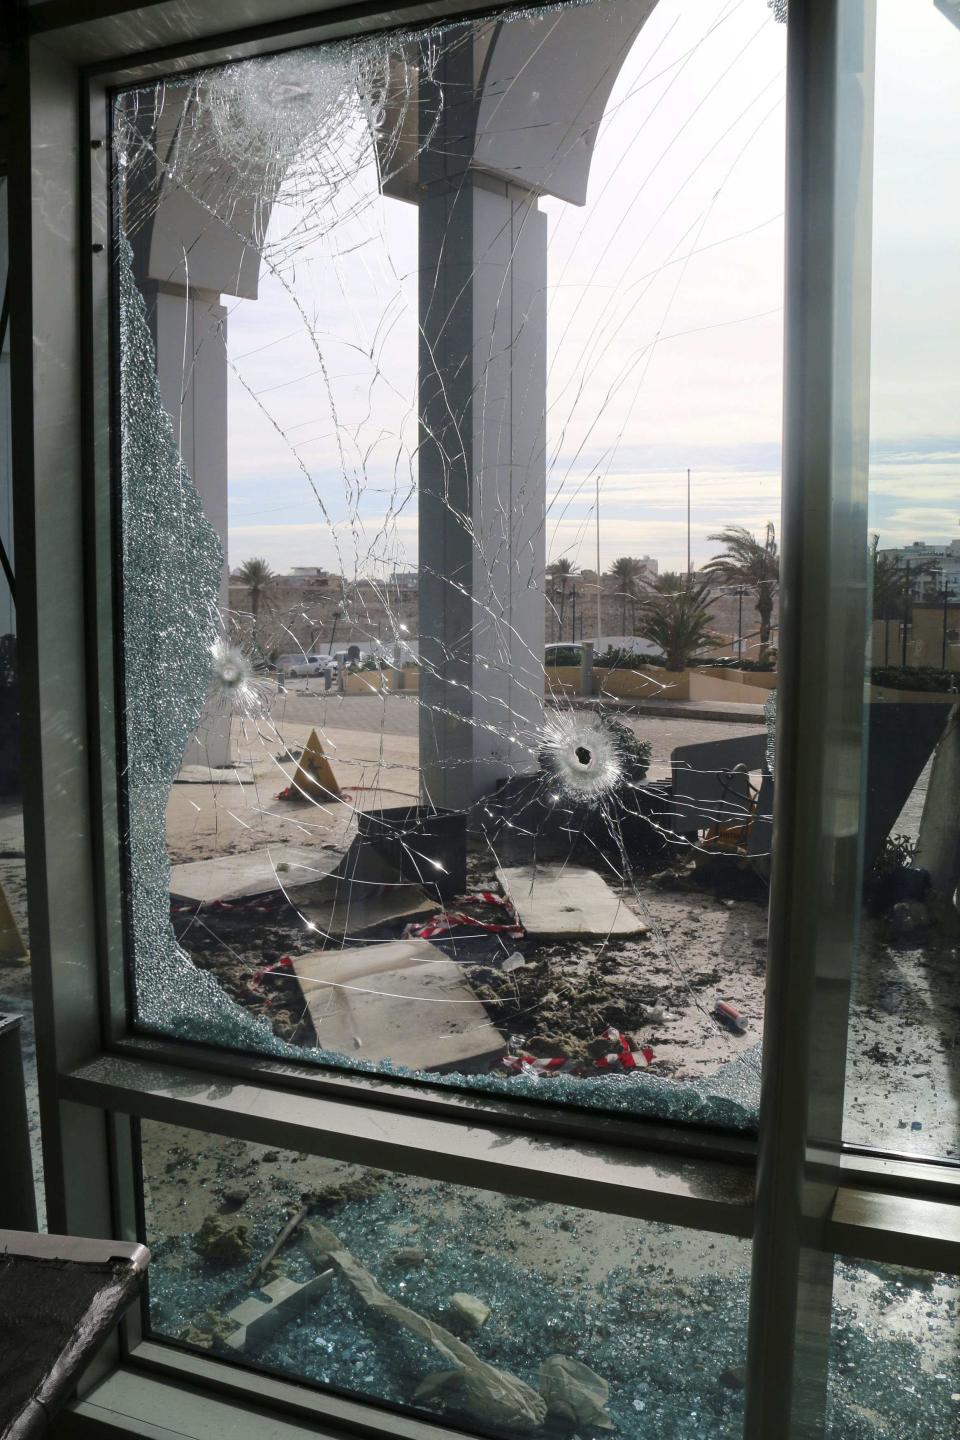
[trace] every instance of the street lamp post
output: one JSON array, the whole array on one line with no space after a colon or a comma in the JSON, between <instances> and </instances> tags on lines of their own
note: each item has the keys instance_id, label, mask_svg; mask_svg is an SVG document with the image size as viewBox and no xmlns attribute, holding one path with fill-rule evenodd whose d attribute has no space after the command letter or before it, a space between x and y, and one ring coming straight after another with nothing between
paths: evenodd
<instances>
[{"instance_id":1,"label":"street lamp post","mask_svg":"<svg viewBox=\"0 0 960 1440\"><path fill-rule=\"evenodd\" d=\"M691 547L691 472L688 467L686 472L687 494L687 570L688 582L692 572Z\"/></svg>"},{"instance_id":2,"label":"street lamp post","mask_svg":"<svg viewBox=\"0 0 960 1440\"><path fill-rule=\"evenodd\" d=\"M943 575L943 614L941 668L945 672L947 665L948 622L949 606L949 600L952 596L952 591L944 572Z\"/></svg>"},{"instance_id":3,"label":"street lamp post","mask_svg":"<svg viewBox=\"0 0 960 1440\"><path fill-rule=\"evenodd\" d=\"M602 576L600 560L600 479L598 470L596 478L596 549L597 571L597 630L596 641L598 652L600 647L602 626L601 617L601 604Z\"/></svg>"},{"instance_id":4,"label":"street lamp post","mask_svg":"<svg viewBox=\"0 0 960 1440\"><path fill-rule=\"evenodd\" d=\"M904 575L903 608L901 648L901 667L905 669L907 665L907 639L910 614L911 584L911 569L910 562L908 559L905 563Z\"/></svg>"},{"instance_id":5,"label":"street lamp post","mask_svg":"<svg viewBox=\"0 0 960 1440\"><path fill-rule=\"evenodd\" d=\"M742 617L744 590L742 586L738 586L737 592L738 598L738 627L737 631L738 651L738 669L742 664Z\"/></svg>"},{"instance_id":6,"label":"street lamp post","mask_svg":"<svg viewBox=\"0 0 960 1440\"><path fill-rule=\"evenodd\" d=\"M328 654L332 655L338 621L342 616L342 612L340 608L336 607L333 612L332 617L333 622L332 627L331 634L328 646Z\"/></svg>"}]
</instances>

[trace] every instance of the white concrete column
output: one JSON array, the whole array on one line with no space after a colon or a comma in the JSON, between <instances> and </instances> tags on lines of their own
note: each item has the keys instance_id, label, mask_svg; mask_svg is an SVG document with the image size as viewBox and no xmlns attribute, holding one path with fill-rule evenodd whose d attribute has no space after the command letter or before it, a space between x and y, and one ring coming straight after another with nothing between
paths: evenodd
<instances>
[{"instance_id":1,"label":"white concrete column","mask_svg":"<svg viewBox=\"0 0 960 1440\"><path fill-rule=\"evenodd\" d=\"M219 160L216 146L195 144L187 182L169 178L167 166L174 172L183 162L181 129L186 123L193 134L202 121L187 116L191 95L169 92L158 115L144 105L139 116L154 157L152 167L144 154L138 163L139 185L127 199L138 219L131 232L135 276L145 300L155 348L159 387L185 467L199 494L205 515L221 541L224 557L220 591L221 609L228 605L228 444L226 312L220 296L257 297L260 245L270 214L269 178L265 172L263 194L233 195L230 170ZM185 754L183 762L221 767L231 763L230 715L208 708ZM216 217L220 203L230 223Z\"/></svg>"},{"instance_id":2,"label":"white concrete column","mask_svg":"<svg viewBox=\"0 0 960 1440\"><path fill-rule=\"evenodd\" d=\"M153 319L158 381L164 405L170 417L182 461L198 492L205 515L219 537L224 554L219 601L222 612L228 607L228 413L227 404L226 311L217 292L190 290L170 283L156 286ZM221 767L231 763L230 714L208 707L184 755L184 763Z\"/></svg>"},{"instance_id":3,"label":"white concrete column","mask_svg":"<svg viewBox=\"0 0 960 1440\"><path fill-rule=\"evenodd\" d=\"M405 137L414 161L388 191L419 206L420 600L421 707L420 757L424 798L441 807L460 807L491 791L498 779L536 768L544 711L546 473L545 469L547 222L536 201L543 193L583 205L594 143L609 95L625 56L657 0L640 0L628 16L601 3L474 29L472 43L432 46L418 80L418 134Z\"/></svg>"},{"instance_id":4,"label":"white concrete column","mask_svg":"<svg viewBox=\"0 0 960 1440\"><path fill-rule=\"evenodd\" d=\"M488 177L474 179L474 296L473 517L474 707L474 792L487 793L498 778L535 768L544 714L545 435L547 222L530 193Z\"/></svg>"},{"instance_id":5,"label":"white concrete column","mask_svg":"<svg viewBox=\"0 0 960 1440\"><path fill-rule=\"evenodd\" d=\"M935 752L924 803L914 864L930 873L932 888L952 900L960 883L960 706L955 706Z\"/></svg>"},{"instance_id":6,"label":"white concrete column","mask_svg":"<svg viewBox=\"0 0 960 1440\"><path fill-rule=\"evenodd\" d=\"M472 53L466 46L444 57L435 69L432 88L422 81L421 125L432 141L420 160L420 548L421 767L424 798L437 806L459 807L492 789L497 779L534 766L543 708L546 331L546 222L529 190L470 169L475 118Z\"/></svg>"}]
</instances>

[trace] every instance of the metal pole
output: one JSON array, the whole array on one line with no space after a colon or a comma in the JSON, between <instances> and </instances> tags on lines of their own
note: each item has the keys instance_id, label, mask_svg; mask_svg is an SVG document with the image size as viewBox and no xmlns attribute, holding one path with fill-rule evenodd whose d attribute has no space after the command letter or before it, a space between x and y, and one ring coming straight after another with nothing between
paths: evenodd
<instances>
[{"instance_id":1,"label":"metal pole","mask_svg":"<svg viewBox=\"0 0 960 1440\"><path fill-rule=\"evenodd\" d=\"M738 587L738 667L742 662L742 620L743 598L744 592L742 587Z\"/></svg>"},{"instance_id":2,"label":"metal pole","mask_svg":"<svg viewBox=\"0 0 960 1440\"><path fill-rule=\"evenodd\" d=\"M905 563L902 622L901 651L901 668L907 668L907 640L910 611L910 563L908 559Z\"/></svg>"},{"instance_id":3,"label":"metal pole","mask_svg":"<svg viewBox=\"0 0 960 1440\"><path fill-rule=\"evenodd\" d=\"M596 553L597 575L597 628L596 643L599 651L602 630L601 613L601 578L600 547L600 479L598 471L596 479Z\"/></svg>"},{"instance_id":4,"label":"metal pole","mask_svg":"<svg viewBox=\"0 0 960 1440\"><path fill-rule=\"evenodd\" d=\"M688 578L692 575L691 549L691 473L690 468L687 468L687 572Z\"/></svg>"},{"instance_id":5,"label":"metal pole","mask_svg":"<svg viewBox=\"0 0 960 1440\"><path fill-rule=\"evenodd\" d=\"M866 639L869 371L869 245L871 237L873 0L791 0L787 44L787 165L782 594L769 945L744 1440L824 1440L834 1267L827 1226L839 1176L851 968L859 903L858 850L863 732L863 661Z\"/></svg>"},{"instance_id":6,"label":"metal pole","mask_svg":"<svg viewBox=\"0 0 960 1440\"><path fill-rule=\"evenodd\" d=\"M571 615L572 619L571 628L571 637L572 641L576 642L576 587L574 584L571 589Z\"/></svg>"},{"instance_id":7,"label":"metal pole","mask_svg":"<svg viewBox=\"0 0 960 1440\"><path fill-rule=\"evenodd\" d=\"M948 616L948 605L951 592L945 577L944 577L943 600L943 625L942 646L941 669L945 671L947 667L947 638Z\"/></svg>"}]
</instances>

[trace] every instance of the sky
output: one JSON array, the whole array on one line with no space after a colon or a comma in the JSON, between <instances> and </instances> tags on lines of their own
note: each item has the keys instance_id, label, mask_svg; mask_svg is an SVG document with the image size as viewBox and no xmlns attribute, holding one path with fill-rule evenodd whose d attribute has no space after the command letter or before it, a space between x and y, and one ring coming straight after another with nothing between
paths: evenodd
<instances>
[{"instance_id":1,"label":"sky","mask_svg":"<svg viewBox=\"0 0 960 1440\"><path fill-rule=\"evenodd\" d=\"M692 557L699 564L719 548L708 537L730 523L761 533L768 519L779 523L782 356L784 96L785 29L773 21L764 0L660 0L626 57L604 111L583 208L548 196L539 201L547 219L547 554L595 566L599 476L601 564L624 554L654 554L665 569L686 564L686 468L691 467ZM380 193L363 117L354 101L340 123L347 142L294 168L284 203L274 207L257 301L230 301L230 563L263 554L277 571L311 563L352 575L411 568L416 562L417 211ZM870 524L885 545L954 539L960 514L960 270L955 261L960 218L960 33L926 0L879 0L872 339ZM627 7L605 0L607 26L619 23Z\"/></svg>"}]
</instances>

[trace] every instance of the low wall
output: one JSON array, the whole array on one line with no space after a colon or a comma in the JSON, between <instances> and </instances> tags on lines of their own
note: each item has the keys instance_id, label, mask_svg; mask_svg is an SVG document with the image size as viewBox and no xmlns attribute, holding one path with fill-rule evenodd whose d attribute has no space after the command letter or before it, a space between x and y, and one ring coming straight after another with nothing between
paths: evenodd
<instances>
[{"instance_id":1,"label":"low wall","mask_svg":"<svg viewBox=\"0 0 960 1440\"><path fill-rule=\"evenodd\" d=\"M748 685L752 685L769 690L777 688L779 674L775 671L756 671L742 670L731 667L711 666L697 667L695 673L710 676L717 679Z\"/></svg>"},{"instance_id":2,"label":"low wall","mask_svg":"<svg viewBox=\"0 0 960 1440\"><path fill-rule=\"evenodd\" d=\"M605 694L620 698L666 699L677 700L690 698L689 687L691 671L673 672L654 667L647 669L605 669L594 667L594 694Z\"/></svg>"},{"instance_id":3,"label":"low wall","mask_svg":"<svg viewBox=\"0 0 960 1440\"><path fill-rule=\"evenodd\" d=\"M344 694L348 695L371 694L381 694L388 686L386 674L376 671L362 671L354 674L344 673L340 679L340 686Z\"/></svg>"},{"instance_id":4,"label":"low wall","mask_svg":"<svg viewBox=\"0 0 960 1440\"><path fill-rule=\"evenodd\" d=\"M906 690L872 685L869 688L869 696L871 703L928 703L951 704L960 702L960 695L949 692L935 691Z\"/></svg>"},{"instance_id":5,"label":"low wall","mask_svg":"<svg viewBox=\"0 0 960 1440\"><path fill-rule=\"evenodd\" d=\"M580 693L581 669L579 665L545 667L545 693L563 696L577 695Z\"/></svg>"},{"instance_id":6,"label":"low wall","mask_svg":"<svg viewBox=\"0 0 960 1440\"><path fill-rule=\"evenodd\" d=\"M689 699L696 700L723 701L738 704L763 704L767 692L743 684L739 679L733 680L727 677L721 678L713 673L705 673L698 669L689 671Z\"/></svg>"}]
</instances>

